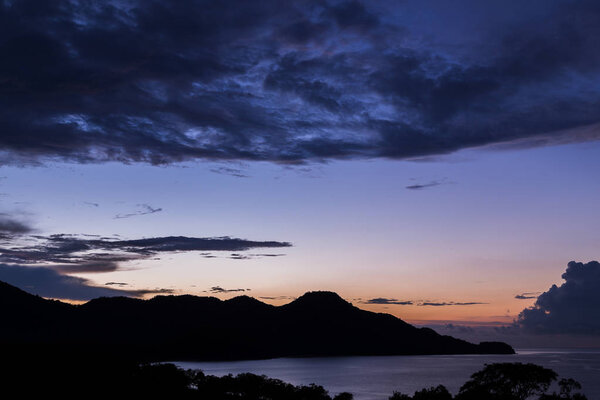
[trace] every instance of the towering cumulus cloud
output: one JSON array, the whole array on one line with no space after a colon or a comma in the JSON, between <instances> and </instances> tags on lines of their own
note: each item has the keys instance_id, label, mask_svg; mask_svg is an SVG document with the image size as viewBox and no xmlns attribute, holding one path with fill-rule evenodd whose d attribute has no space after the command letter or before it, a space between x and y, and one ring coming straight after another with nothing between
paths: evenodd
<instances>
[{"instance_id":1,"label":"towering cumulus cloud","mask_svg":"<svg viewBox=\"0 0 600 400\"><path fill-rule=\"evenodd\" d=\"M405 158L439 154L473 146L518 140L534 145L556 140L583 140L597 137L600 118L599 53L595 42L600 33L600 3L594 0L543 2L544 7L524 7L522 1L490 1L487 8L456 4L462 24L448 24L444 2L431 2L426 25L416 19L408 7L414 2L322 0L297 1L193 0L171 1L147 0L59 0L55 1L0 1L0 162L36 163L48 160L147 162L157 164L196 159L295 162L318 159L369 157ZM486 25L467 23L487 19Z\"/></svg>"},{"instance_id":2,"label":"towering cumulus cloud","mask_svg":"<svg viewBox=\"0 0 600 400\"><path fill-rule=\"evenodd\" d=\"M553 285L550 289L539 296L534 306L523 310L519 316L519 323L528 330L540 333L570 333L600 335L600 263L596 261L585 263L576 262L572 261L568 263L567 271L561 277L566 281L560 286Z\"/></svg>"}]
</instances>

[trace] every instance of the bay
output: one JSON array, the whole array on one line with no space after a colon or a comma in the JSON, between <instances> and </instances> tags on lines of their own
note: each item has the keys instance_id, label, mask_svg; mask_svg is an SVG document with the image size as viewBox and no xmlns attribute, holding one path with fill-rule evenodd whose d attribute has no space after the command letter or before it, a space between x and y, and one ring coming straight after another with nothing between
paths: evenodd
<instances>
[{"instance_id":1,"label":"bay","mask_svg":"<svg viewBox=\"0 0 600 400\"><path fill-rule=\"evenodd\" d=\"M600 400L600 349L589 350L575 349L519 349L516 355L457 355L423 356L371 356L349 357L299 358L280 358L276 359L216 362L174 362L183 369L201 369L205 374L220 376L247 372L279 379L297 385L307 385L313 383L323 386L331 394L350 391L356 400L386 400L395 390L411 395L417 390L443 383L453 395L457 393L461 385L469 379L470 375L484 367L485 364L500 362L515 362L532 363L553 369L562 377L575 379L583 385L582 391L591 400Z\"/></svg>"}]
</instances>

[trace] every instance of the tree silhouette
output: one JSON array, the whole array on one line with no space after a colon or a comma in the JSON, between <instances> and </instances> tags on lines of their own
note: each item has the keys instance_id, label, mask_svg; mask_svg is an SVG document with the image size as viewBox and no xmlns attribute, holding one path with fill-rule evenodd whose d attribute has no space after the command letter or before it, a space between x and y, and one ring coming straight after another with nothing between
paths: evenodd
<instances>
[{"instance_id":1,"label":"tree silhouette","mask_svg":"<svg viewBox=\"0 0 600 400\"><path fill-rule=\"evenodd\" d=\"M561 379L559 382L560 392L557 394L556 392L552 394L545 394L540 397L539 400L587 400L587 397L582 394L578 393L572 394L573 390L581 390L581 384L571 378L566 379Z\"/></svg>"},{"instance_id":2,"label":"tree silhouette","mask_svg":"<svg viewBox=\"0 0 600 400\"><path fill-rule=\"evenodd\" d=\"M414 393L413 398L407 395L399 392L394 392L392 396L388 400L452 400L452 395L448 391L445 386L441 385L437 386L423 389Z\"/></svg>"},{"instance_id":3,"label":"tree silhouette","mask_svg":"<svg viewBox=\"0 0 600 400\"><path fill-rule=\"evenodd\" d=\"M452 395L448 391L444 385L440 385L427 389L423 389L414 393L413 400L452 400Z\"/></svg>"},{"instance_id":4,"label":"tree silhouette","mask_svg":"<svg viewBox=\"0 0 600 400\"><path fill-rule=\"evenodd\" d=\"M557 373L550 369L533 364L513 363L497 363L495 364L486 365L484 369L472 375L470 380L465 383L460 389L459 393L456 397L457 400L524 400L536 395L543 395L553 381L557 380Z\"/></svg>"}]
</instances>

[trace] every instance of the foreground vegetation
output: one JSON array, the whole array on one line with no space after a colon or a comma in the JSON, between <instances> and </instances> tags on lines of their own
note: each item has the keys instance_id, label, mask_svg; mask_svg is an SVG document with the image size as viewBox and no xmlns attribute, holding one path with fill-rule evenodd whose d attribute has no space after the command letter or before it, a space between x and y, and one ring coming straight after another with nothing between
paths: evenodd
<instances>
[{"instance_id":1,"label":"foreground vegetation","mask_svg":"<svg viewBox=\"0 0 600 400\"><path fill-rule=\"evenodd\" d=\"M332 398L323 387L315 385L303 386L295 386L279 380L247 373L234 376L230 375L219 377L205 375L200 371L184 371L171 364L144 365L139 369L138 384L155 392L173 393L176 389L181 395L187 395L191 398L226 400L240 399L249 400L259 399L286 400L350 400L354 397L349 393L340 393ZM559 392L547 393L552 383L557 381L558 375L552 370L533 364L511 363L499 363L487 365L480 371L472 375L470 380L463 385L454 398L443 385L418 391L412 396L396 392L388 400L524 400L528 399L551 400L586 400L585 395L573 392L582 388L580 384L572 379L561 379L558 383ZM169 381L172 385L164 386Z\"/></svg>"},{"instance_id":2,"label":"foreground vegetation","mask_svg":"<svg viewBox=\"0 0 600 400\"><path fill-rule=\"evenodd\" d=\"M457 395L453 397L443 385L418 391L412 396L396 392L388 400L520 400L532 399L545 400L588 400L583 394L573 392L581 389L581 385L573 379L562 379L558 381L559 392L547 393L550 385L558 379L558 375L552 370L533 364L511 363L497 363L488 365L480 371L472 375L470 380L463 385Z\"/></svg>"},{"instance_id":3,"label":"foreground vegetation","mask_svg":"<svg viewBox=\"0 0 600 400\"><path fill-rule=\"evenodd\" d=\"M4 360L0 377L0 398L16 398L10 393L19 393L18 398L91 398L148 398L226 400L353 400L352 393L342 393L332 396L323 387L314 384L297 386L279 380L247 373L235 376L227 375L222 377L210 376L196 370L184 370L172 364L140 363L105 358L103 362L99 358L86 359L61 358L47 359L46 363L22 357L18 363L8 363ZM585 396L576 392L582 387L572 379L559 379L553 370L532 364L510 363L489 364L471 377L454 397L441 385L418 391L411 396L396 392L388 400L585 400ZM551 386L559 391L548 393Z\"/></svg>"}]
</instances>

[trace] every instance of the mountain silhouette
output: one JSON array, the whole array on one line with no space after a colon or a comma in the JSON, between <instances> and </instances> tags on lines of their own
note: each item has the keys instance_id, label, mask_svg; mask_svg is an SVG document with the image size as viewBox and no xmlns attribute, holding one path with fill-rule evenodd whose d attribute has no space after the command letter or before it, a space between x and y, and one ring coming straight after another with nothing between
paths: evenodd
<instances>
[{"instance_id":1,"label":"mountain silhouette","mask_svg":"<svg viewBox=\"0 0 600 400\"><path fill-rule=\"evenodd\" d=\"M53 348L86 349L149 361L174 360L221 360L319 356L447 354L513 354L514 350L508 344L496 342L471 343L448 336L440 335L428 328L417 328L391 315L361 310L332 292L310 292L283 306L272 306L245 295L223 301L214 297L182 296L159 296L146 300L122 297L98 298L81 305L73 305L32 295L0 281L0 307L3 311L0 342L18 347L40 349Z\"/></svg>"}]
</instances>

